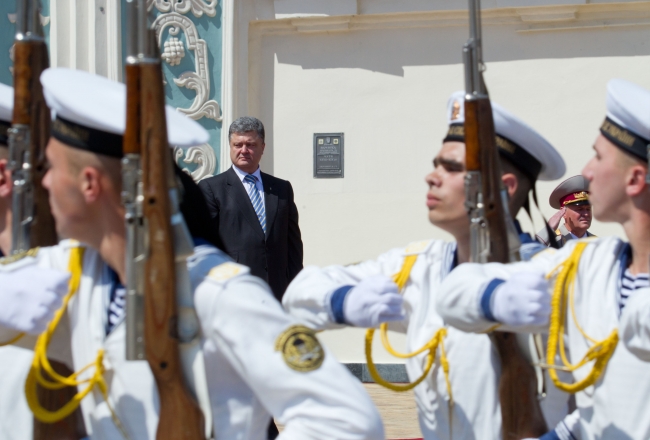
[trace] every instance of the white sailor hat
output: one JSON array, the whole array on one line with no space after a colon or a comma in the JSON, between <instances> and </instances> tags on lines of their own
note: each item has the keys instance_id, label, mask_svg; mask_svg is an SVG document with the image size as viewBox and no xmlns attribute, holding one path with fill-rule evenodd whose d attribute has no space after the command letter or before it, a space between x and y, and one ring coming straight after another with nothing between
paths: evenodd
<instances>
[{"instance_id":1,"label":"white sailor hat","mask_svg":"<svg viewBox=\"0 0 650 440\"><path fill-rule=\"evenodd\" d=\"M508 159L533 181L540 180L548 181L560 178L567 170L563 159L554 147L543 137L531 127L499 105L492 102L493 117L495 126L496 140L500 154ZM464 142L464 91L457 91L452 94L448 101L447 112L449 127L446 137L443 141L457 141Z\"/></svg>"},{"instance_id":2,"label":"white sailor hat","mask_svg":"<svg viewBox=\"0 0 650 440\"><path fill-rule=\"evenodd\" d=\"M643 160L647 160L647 149L650 142L650 91L643 88L631 82L621 79L611 79L607 85L606 118L600 128L602 135L624 151Z\"/></svg>"},{"instance_id":3,"label":"white sailor hat","mask_svg":"<svg viewBox=\"0 0 650 440\"><path fill-rule=\"evenodd\" d=\"M122 139L126 124L126 88L124 84L109 80L103 77L82 71L62 68L49 68L42 73L41 78L45 99L54 116L52 127L52 136L70 146L114 157L122 157ZM166 106L166 117L169 142L170 146L188 147L208 142L210 134L196 122L176 111L171 106Z\"/></svg>"},{"instance_id":4,"label":"white sailor hat","mask_svg":"<svg viewBox=\"0 0 650 440\"><path fill-rule=\"evenodd\" d=\"M14 97L13 88L4 84L0 83L0 144L7 145L8 139L8 130L11 126L11 122L13 115L13 111Z\"/></svg>"}]
</instances>

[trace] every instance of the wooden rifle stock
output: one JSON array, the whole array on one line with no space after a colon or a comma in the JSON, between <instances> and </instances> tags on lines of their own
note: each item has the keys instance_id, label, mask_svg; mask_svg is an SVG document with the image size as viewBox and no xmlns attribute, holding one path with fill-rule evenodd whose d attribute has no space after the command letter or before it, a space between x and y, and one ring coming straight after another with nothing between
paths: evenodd
<instances>
[{"instance_id":1,"label":"wooden rifle stock","mask_svg":"<svg viewBox=\"0 0 650 440\"><path fill-rule=\"evenodd\" d=\"M465 101L465 134L467 171L481 171L482 190L485 216L488 224L490 249L488 262L506 263L510 262L506 221L508 220L501 195L501 175L491 105L488 97ZM537 398L537 379L534 369L521 350L514 333L495 331L490 336L498 352L501 363L501 373L499 383L499 395L502 417L502 435L504 440L520 440L524 438L536 438L547 432L547 426Z\"/></svg>"},{"instance_id":2,"label":"wooden rifle stock","mask_svg":"<svg viewBox=\"0 0 650 440\"><path fill-rule=\"evenodd\" d=\"M141 137L140 133L141 103L140 76L141 72L140 65L127 63L125 66L125 82L127 93L127 98L126 121L125 131L123 139L123 153L126 157L127 154L142 154Z\"/></svg>"},{"instance_id":3,"label":"wooden rifle stock","mask_svg":"<svg viewBox=\"0 0 650 440\"><path fill-rule=\"evenodd\" d=\"M144 195L143 212L148 232L147 257L145 265L144 298L145 351L147 360L155 378L160 398L159 424L156 436L157 440L205 439L203 413L187 389L183 377L177 330L178 315L176 297L176 281L175 256L171 221L171 208L169 192L175 180L172 164L172 153L168 145L162 72L160 62L144 62L139 64L140 114L140 137Z\"/></svg>"},{"instance_id":4,"label":"wooden rifle stock","mask_svg":"<svg viewBox=\"0 0 650 440\"><path fill-rule=\"evenodd\" d=\"M45 148L49 138L51 117L50 111L45 102L39 76L49 65L47 47L44 41L16 41L14 57L14 107L12 124L29 126L29 158L31 173L29 186L33 200L33 219L30 224L29 247L49 246L56 245L58 241L53 217L50 210L47 190L40 184L47 169L47 161L45 155ZM58 422L51 424L41 422L34 417L33 436L34 440L77 440L86 436L83 419L79 408L72 415ZM39 401L44 408L51 411L57 410L73 399L77 391L75 387L66 387L59 390L49 390L37 384L37 393ZM62 363L50 360L51 365L56 372L65 376L71 375L72 371ZM48 374L42 371L46 378Z\"/></svg>"},{"instance_id":5,"label":"wooden rifle stock","mask_svg":"<svg viewBox=\"0 0 650 440\"><path fill-rule=\"evenodd\" d=\"M31 223L30 232L30 247L45 246L51 246L58 243L54 220L50 210L47 191L42 185L42 179L47 169L47 161L45 155L45 148L49 139L51 116L50 111L45 102L39 76L49 65L47 48L44 42L24 41L15 41L14 80L14 110L12 124L25 125L30 126L30 143L29 147L31 171L31 187L33 192L34 208L34 217Z\"/></svg>"},{"instance_id":6,"label":"wooden rifle stock","mask_svg":"<svg viewBox=\"0 0 650 440\"><path fill-rule=\"evenodd\" d=\"M507 231L504 207L501 198L501 178L498 153L496 144L491 105L488 98L465 100L465 124L466 166L468 171L481 171L481 177L484 211L484 215L489 226L490 262L509 262L509 250L507 244Z\"/></svg>"}]
</instances>

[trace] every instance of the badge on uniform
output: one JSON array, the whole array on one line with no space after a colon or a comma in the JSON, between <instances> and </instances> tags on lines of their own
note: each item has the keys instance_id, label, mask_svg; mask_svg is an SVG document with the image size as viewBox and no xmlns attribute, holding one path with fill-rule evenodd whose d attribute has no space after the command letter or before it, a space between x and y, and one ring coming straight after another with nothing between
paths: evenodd
<instances>
[{"instance_id":1,"label":"badge on uniform","mask_svg":"<svg viewBox=\"0 0 650 440\"><path fill-rule=\"evenodd\" d=\"M226 262L212 268L207 276L215 281L222 282L226 281L236 276L247 272L246 267L232 262Z\"/></svg>"},{"instance_id":2,"label":"badge on uniform","mask_svg":"<svg viewBox=\"0 0 650 440\"><path fill-rule=\"evenodd\" d=\"M317 338L314 330L302 325L293 325L286 330L276 339L275 351L280 351L286 364L292 369L301 372L308 372L316 370L322 365L325 355L323 348Z\"/></svg>"}]
</instances>

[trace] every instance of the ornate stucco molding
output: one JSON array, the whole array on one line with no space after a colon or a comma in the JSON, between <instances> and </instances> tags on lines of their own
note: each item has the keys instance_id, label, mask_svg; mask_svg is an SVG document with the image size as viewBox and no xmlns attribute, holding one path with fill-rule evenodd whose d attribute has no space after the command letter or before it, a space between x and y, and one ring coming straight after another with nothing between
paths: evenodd
<instances>
[{"instance_id":1,"label":"ornate stucco molding","mask_svg":"<svg viewBox=\"0 0 650 440\"><path fill-rule=\"evenodd\" d=\"M208 60L207 45L205 41L198 38L198 33L194 24L189 18L177 13L160 14L154 22L154 27L160 47L164 47L163 40L163 31L170 27L169 34L175 37L179 34L181 30L185 33L187 44L187 49L194 52L195 58L195 71L184 72L178 78L174 78L174 82L177 86L186 88L196 91L196 96L190 108L178 108L179 111L196 120L206 117L218 121L222 120L220 108L217 101L208 99L210 94L210 81L208 69ZM176 58L167 56L166 61L171 64ZM175 39L175 43L183 43Z\"/></svg>"},{"instance_id":2,"label":"ornate stucco molding","mask_svg":"<svg viewBox=\"0 0 650 440\"><path fill-rule=\"evenodd\" d=\"M174 152L174 156L177 163L181 161L187 164L193 163L198 165L195 171L190 172L186 170L196 182L200 181L202 179L213 175L217 165L216 155L212 147L208 144L201 144L203 145L183 149L176 147Z\"/></svg>"},{"instance_id":3,"label":"ornate stucco molding","mask_svg":"<svg viewBox=\"0 0 650 440\"><path fill-rule=\"evenodd\" d=\"M208 0L207 2L204 0L147 0L147 4L149 11L154 5L161 13L177 12L175 13L185 14L191 11L195 17L201 17L204 13L213 18L216 14L216 6L219 0Z\"/></svg>"},{"instance_id":4,"label":"ornate stucco molding","mask_svg":"<svg viewBox=\"0 0 650 440\"><path fill-rule=\"evenodd\" d=\"M215 100L210 99L211 85L208 52L206 41L200 38L197 28L190 17L183 15L191 13L197 18L201 18L204 14L210 17L216 16L216 7L219 0L147 0L148 9L156 8L160 13L153 24L162 54L162 60L171 66L178 66L189 51L194 54L194 70L184 72L176 78L172 78L174 85L195 91L196 95L191 105L187 108L177 108L178 111L196 120L206 118L219 121L223 119L219 103ZM217 158L214 150L208 143L187 149L175 149L175 158L178 163L191 164L196 164L197 168L193 171L188 173L197 181L213 175L217 167ZM180 38L181 31L186 36L184 40ZM164 30L169 30L166 38Z\"/></svg>"}]
</instances>

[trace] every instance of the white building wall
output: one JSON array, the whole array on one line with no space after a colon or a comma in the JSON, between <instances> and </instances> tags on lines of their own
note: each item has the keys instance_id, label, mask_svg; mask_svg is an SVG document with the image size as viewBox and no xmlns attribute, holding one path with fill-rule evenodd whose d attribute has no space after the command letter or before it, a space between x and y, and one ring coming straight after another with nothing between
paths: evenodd
<instances>
[{"instance_id":1,"label":"white building wall","mask_svg":"<svg viewBox=\"0 0 650 440\"><path fill-rule=\"evenodd\" d=\"M445 108L448 95L464 86L460 51L469 34L464 1L350 1L322 2L278 0L251 2L249 8L267 19L249 21L246 61L239 64L240 92L245 74L248 78L246 101L236 113L257 115L267 125L267 149L262 166L266 171L293 182L305 247L305 264L349 263L371 258L388 249L426 238L450 238L427 222L424 176L431 170L431 162L446 132ZM526 4L540 5L539 1L492 0L484 4L484 50L487 65L486 80L492 99L508 108L546 136L558 148L568 164L567 176L578 174L591 155L591 146L605 113L605 83L614 76L628 79L650 89L650 2L604 4L564 1L562 6L511 7ZM313 179L313 134L319 132L345 132L345 177L341 179ZM363 331L357 330L327 332L321 336L343 362L363 362ZM547 217L554 214L546 200L558 182L541 182L538 187L542 210ZM597 235L623 234L618 226L594 222L592 229ZM393 358L379 354L378 362L396 362ZM276 14L268 19L272 5Z\"/></svg>"}]
</instances>

